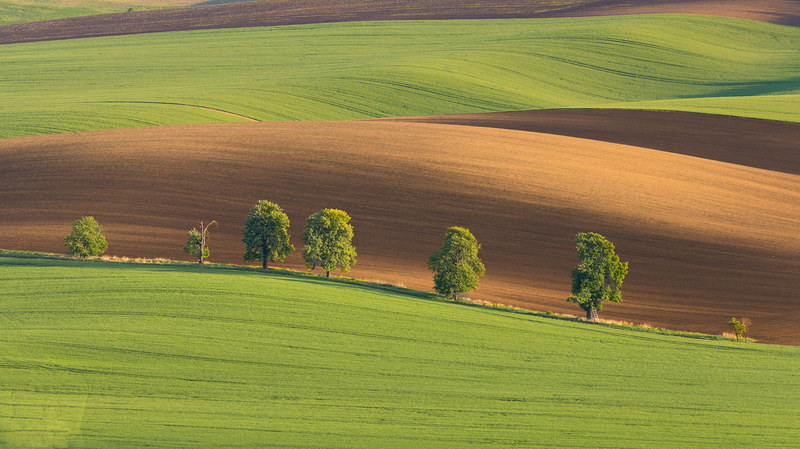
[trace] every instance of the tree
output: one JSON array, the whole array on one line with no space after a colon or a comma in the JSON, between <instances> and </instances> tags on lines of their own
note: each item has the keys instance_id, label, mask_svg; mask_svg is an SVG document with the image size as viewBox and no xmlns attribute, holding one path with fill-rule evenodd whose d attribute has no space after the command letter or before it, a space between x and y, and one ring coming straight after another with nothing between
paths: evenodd
<instances>
[{"instance_id":1,"label":"tree","mask_svg":"<svg viewBox=\"0 0 800 449\"><path fill-rule=\"evenodd\" d=\"M351 217L343 211L335 209L324 209L309 216L303 235L303 257L309 270L314 270L318 265L326 272L326 277L330 277L330 272L341 266L342 273L348 273L352 265L356 263L356 249L352 246L353 228L349 223Z\"/></svg>"},{"instance_id":2,"label":"tree","mask_svg":"<svg viewBox=\"0 0 800 449\"><path fill-rule=\"evenodd\" d=\"M618 303L622 301L621 293L619 289L628 270L628 262L621 263L619 257L614 254L614 245L598 234L592 233L577 233L575 240L578 254L581 264L572 270L572 294L567 301L576 303L587 312L587 320L594 321L598 319L598 312L602 310L602 303L607 301Z\"/></svg>"},{"instance_id":3,"label":"tree","mask_svg":"<svg viewBox=\"0 0 800 449\"><path fill-rule=\"evenodd\" d=\"M200 222L201 231L197 231L194 227L189 233L189 240L183 248L184 252L198 257L198 263L203 265L204 259L210 257L210 250L206 247L208 240L208 229L212 224L216 224L218 223L214 220L204 227L204 223Z\"/></svg>"},{"instance_id":4,"label":"tree","mask_svg":"<svg viewBox=\"0 0 800 449\"><path fill-rule=\"evenodd\" d=\"M108 246L107 242L102 233L102 228L93 217L87 216L75 221L73 227L72 232L64 238L65 244L69 249L68 254L75 255L85 258L91 256L102 254L107 250Z\"/></svg>"},{"instance_id":5,"label":"tree","mask_svg":"<svg viewBox=\"0 0 800 449\"><path fill-rule=\"evenodd\" d=\"M294 249L293 245L289 244L290 237L286 231L289 226L289 219L277 204L262 200L252 207L246 220L243 240L247 249L243 259L247 262L255 260L263 260L263 269L267 270L267 262L283 261Z\"/></svg>"},{"instance_id":6,"label":"tree","mask_svg":"<svg viewBox=\"0 0 800 449\"><path fill-rule=\"evenodd\" d=\"M428 268L434 272L434 290L448 298L455 300L458 294L474 290L478 285L478 277L485 275L485 267L477 256L481 246L467 228L451 227L447 231L440 251L433 253L428 260Z\"/></svg>"},{"instance_id":7,"label":"tree","mask_svg":"<svg viewBox=\"0 0 800 449\"><path fill-rule=\"evenodd\" d=\"M741 321L737 321L734 316L727 324L733 328L735 334L737 339L742 338L742 336L748 329L751 323L748 318L742 318Z\"/></svg>"}]
</instances>

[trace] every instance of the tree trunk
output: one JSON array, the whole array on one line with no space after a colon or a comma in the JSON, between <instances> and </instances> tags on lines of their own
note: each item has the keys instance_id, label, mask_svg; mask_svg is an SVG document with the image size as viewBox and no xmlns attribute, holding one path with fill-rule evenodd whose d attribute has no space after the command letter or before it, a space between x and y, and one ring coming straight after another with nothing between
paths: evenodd
<instances>
[{"instance_id":1,"label":"tree trunk","mask_svg":"<svg viewBox=\"0 0 800 449\"><path fill-rule=\"evenodd\" d=\"M330 278L330 271L326 271L326 278Z\"/></svg>"},{"instance_id":2,"label":"tree trunk","mask_svg":"<svg viewBox=\"0 0 800 449\"><path fill-rule=\"evenodd\" d=\"M597 311L594 307L590 307L592 308L587 309L587 313L586 320L589 321L598 321L599 317Z\"/></svg>"}]
</instances>

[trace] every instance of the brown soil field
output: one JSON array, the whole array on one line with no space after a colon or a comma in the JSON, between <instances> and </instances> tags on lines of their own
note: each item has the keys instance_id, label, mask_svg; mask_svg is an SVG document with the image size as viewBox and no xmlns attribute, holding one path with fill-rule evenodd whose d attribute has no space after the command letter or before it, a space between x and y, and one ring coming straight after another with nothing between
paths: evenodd
<instances>
[{"instance_id":1,"label":"brown soil field","mask_svg":"<svg viewBox=\"0 0 800 449\"><path fill-rule=\"evenodd\" d=\"M270 0L264 1L98 15L29 23L0 26L0 44L118 35L187 30L381 20L477 19L518 18L544 18L655 13L689 13L744 18L800 27L800 0L645 0L634 2L623 0L565 0L557 1L503 0L483 0L467 2L456 0L382 0L366 2L359 0L328 0L324 2L297 2L293 0Z\"/></svg>"},{"instance_id":2,"label":"brown soil field","mask_svg":"<svg viewBox=\"0 0 800 449\"><path fill-rule=\"evenodd\" d=\"M800 310L800 175L751 167L772 150L764 146L750 154L754 164L735 164L633 146L531 132L486 127L379 120L345 122L282 122L168 126L17 138L0 140L0 248L64 253L63 240L79 217L92 214L105 228L110 255L191 260L181 249L191 228L215 218L220 226L211 230L211 263L243 263L242 229L249 208L262 198L281 204L292 222L290 233L297 250L281 267L303 270L301 236L306 216L323 208L340 208L351 214L359 260L349 276L431 290L433 277L426 267L427 257L440 246L447 226L469 227L483 247L480 254L488 270L472 299L581 316L582 310L564 300L570 293L570 270L578 263L573 235L586 231L601 233L614 243L620 258L631 266L623 287L623 303L607 305L600 317L674 329L721 334L732 315L753 320L751 336L762 342L799 345ZM738 139L733 129L720 147ZM672 142L682 140L680 128L673 133Z\"/></svg>"},{"instance_id":3,"label":"brown soil field","mask_svg":"<svg viewBox=\"0 0 800 449\"><path fill-rule=\"evenodd\" d=\"M487 127L553 134L622 144L647 148L780 172L800 175L800 153L796 144L800 139L800 124L723 116L677 112L629 110L590 110L568 109L564 110L543 110L413 117L391 118L385 120Z\"/></svg>"}]
</instances>

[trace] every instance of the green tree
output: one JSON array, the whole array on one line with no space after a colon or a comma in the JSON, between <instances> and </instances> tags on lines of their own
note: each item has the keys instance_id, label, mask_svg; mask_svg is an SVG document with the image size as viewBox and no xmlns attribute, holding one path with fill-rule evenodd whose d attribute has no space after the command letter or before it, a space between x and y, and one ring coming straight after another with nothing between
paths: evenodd
<instances>
[{"instance_id":1,"label":"green tree","mask_svg":"<svg viewBox=\"0 0 800 449\"><path fill-rule=\"evenodd\" d=\"M734 316L727 324L733 328L735 334L737 339L742 338L742 335L746 332L751 323L748 318L742 318L741 321L737 321Z\"/></svg>"},{"instance_id":2,"label":"green tree","mask_svg":"<svg viewBox=\"0 0 800 449\"><path fill-rule=\"evenodd\" d=\"M567 301L576 303L587 312L587 320L596 321L598 317L597 312L602 311L602 303L607 301L618 303L622 301L620 288L628 270L628 262L622 263L614 251L614 245L598 234L592 233L577 233L575 240L578 254L581 264L572 270L572 294Z\"/></svg>"},{"instance_id":3,"label":"green tree","mask_svg":"<svg viewBox=\"0 0 800 449\"><path fill-rule=\"evenodd\" d=\"M330 272L340 266L343 273L349 272L352 265L356 264L356 249L352 246L353 228L349 223L351 217L343 211L335 209L324 209L309 216L303 235L303 257L309 270L313 270L319 265L326 273L326 277L330 277Z\"/></svg>"},{"instance_id":4,"label":"green tree","mask_svg":"<svg viewBox=\"0 0 800 449\"><path fill-rule=\"evenodd\" d=\"M246 245L244 259L247 263L254 260L263 260L263 269L266 270L268 261L272 262L279 261L283 262L288 255L295 249L289 242L290 237L287 232L289 225L289 219L277 204L262 200L252 207L246 220L243 240Z\"/></svg>"},{"instance_id":5,"label":"green tree","mask_svg":"<svg viewBox=\"0 0 800 449\"><path fill-rule=\"evenodd\" d=\"M198 257L198 264L204 264L204 259L210 257L210 252L206 245L208 242L208 228L213 224L218 224L215 220L205 226L203 222L200 222L201 231L197 231L194 227L189 233L189 240L183 248L184 252Z\"/></svg>"},{"instance_id":6,"label":"green tree","mask_svg":"<svg viewBox=\"0 0 800 449\"><path fill-rule=\"evenodd\" d=\"M68 254L75 255L85 258L91 256L102 254L107 250L108 246L107 242L102 233L102 228L93 217L87 216L75 221L73 227L72 232L64 238L65 244L69 249Z\"/></svg>"},{"instance_id":7,"label":"green tree","mask_svg":"<svg viewBox=\"0 0 800 449\"><path fill-rule=\"evenodd\" d=\"M478 277L485 275L485 267L477 256L481 246L467 228L451 227L447 231L440 251L433 253L428 260L428 268L434 272L434 290L448 298L455 300L458 294L474 290L478 285Z\"/></svg>"}]
</instances>

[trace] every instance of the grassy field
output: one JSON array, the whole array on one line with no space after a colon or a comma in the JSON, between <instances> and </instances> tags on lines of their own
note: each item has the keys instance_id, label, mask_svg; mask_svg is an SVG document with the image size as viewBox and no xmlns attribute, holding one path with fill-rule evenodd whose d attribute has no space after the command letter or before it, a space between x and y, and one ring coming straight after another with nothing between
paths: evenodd
<instances>
[{"instance_id":1,"label":"grassy field","mask_svg":"<svg viewBox=\"0 0 800 449\"><path fill-rule=\"evenodd\" d=\"M796 68L800 63L800 29L738 19L677 15L653 15L591 18L528 20L373 22L184 32L6 45L0 47L0 138L74 131L244 119L184 105L205 107L260 120L330 120L552 108L642 108L693 111L798 122L800 118L800 90Z\"/></svg>"},{"instance_id":2,"label":"grassy field","mask_svg":"<svg viewBox=\"0 0 800 449\"><path fill-rule=\"evenodd\" d=\"M113 12L121 12L128 9L84 6L64 6L54 2L35 2L25 3L6 1L0 1L0 25L66 18Z\"/></svg>"},{"instance_id":3,"label":"grassy field","mask_svg":"<svg viewBox=\"0 0 800 449\"><path fill-rule=\"evenodd\" d=\"M109 447L254 447L483 447L538 446L561 447L713 447L728 446L794 447L800 419L799 348L670 337L489 310L301 276L182 265L142 265L0 258L0 441L4 446Z\"/></svg>"},{"instance_id":4,"label":"grassy field","mask_svg":"<svg viewBox=\"0 0 800 449\"><path fill-rule=\"evenodd\" d=\"M187 3L180 0L173 1L169 0L135 0L131 1L117 0L91 0L87 1L53 0L15 0L11 1L3 0L0 3L0 25L41 21L100 14L124 12L131 8L138 10L145 9L157 9Z\"/></svg>"}]
</instances>

